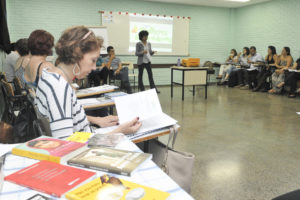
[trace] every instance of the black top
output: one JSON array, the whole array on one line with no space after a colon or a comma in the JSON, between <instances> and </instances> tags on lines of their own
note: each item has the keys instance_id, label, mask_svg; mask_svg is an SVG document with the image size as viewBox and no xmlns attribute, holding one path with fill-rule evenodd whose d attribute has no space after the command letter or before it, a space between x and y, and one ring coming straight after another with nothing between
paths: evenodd
<instances>
[{"instance_id":1,"label":"black top","mask_svg":"<svg viewBox=\"0 0 300 200\"><path fill-rule=\"evenodd\" d=\"M296 61L297 65L297 68L295 69L300 70L300 58Z\"/></svg>"},{"instance_id":2,"label":"black top","mask_svg":"<svg viewBox=\"0 0 300 200\"><path fill-rule=\"evenodd\" d=\"M266 62L268 64L274 64L275 62L273 55L272 56L270 61L269 59L269 55Z\"/></svg>"}]
</instances>

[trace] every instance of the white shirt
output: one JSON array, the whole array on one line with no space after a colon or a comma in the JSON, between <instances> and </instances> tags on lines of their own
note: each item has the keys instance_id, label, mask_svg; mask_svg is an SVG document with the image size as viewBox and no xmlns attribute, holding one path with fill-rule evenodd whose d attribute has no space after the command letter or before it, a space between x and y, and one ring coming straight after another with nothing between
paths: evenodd
<instances>
[{"instance_id":1,"label":"white shirt","mask_svg":"<svg viewBox=\"0 0 300 200\"><path fill-rule=\"evenodd\" d=\"M143 46L144 46L144 50L147 51L147 54L144 54L143 59L143 63L147 63L151 62L151 57L148 44L147 42L146 45L142 42Z\"/></svg>"},{"instance_id":2,"label":"white shirt","mask_svg":"<svg viewBox=\"0 0 300 200\"><path fill-rule=\"evenodd\" d=\"M75 132L80 131L87 132L91 132L91 130L84 110L78 101L75 92L68 82L60 75L56 73L48 72L47 69L44 69L38 83L36 94L35 103L42 115L47 116L50 122L50 127L52 132L52 136L57 138L69 136Z\"/></svg>"}]
</instances>

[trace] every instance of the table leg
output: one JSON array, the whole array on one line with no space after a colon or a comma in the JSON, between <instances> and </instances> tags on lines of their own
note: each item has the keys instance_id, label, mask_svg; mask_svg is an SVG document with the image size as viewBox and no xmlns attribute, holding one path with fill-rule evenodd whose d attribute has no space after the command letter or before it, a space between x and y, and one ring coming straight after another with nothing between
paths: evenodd
<instances>
[{"instance_id":1,"label":"table leg","mask_svg":"<svg viewBox=\"0 0 300 200\"><path fill-rule=\"evenodd\" d=\"M207 99L207 83L205 86L205 99Z\"/></svg>"},{"instance_id":2,"label":"table leg","mask_svg":"<svg viewBox=\"0 0 300 200\"><path fill-rule=\"evenodd\" d=\"M149 140L145 141L144 142L144 152L147 153L149 152Z\"/></svg>"},{"instance_id":3,"label":"table leg","mask_svg":"<svg viewBox=\"0 0 300 200\"><path fill-rule=\"evenodd\" d=\"M195 85L193 85L193 96L195 96Z\"/></svg>"},{"instance_id":4,"label":"table leg","mask_svg":"<svg viewBox=\"0 0 300 200\"><path fill-rule=\"evenodd\" d=\"M171 98L173 98L173 69L171 69Z\"/></svg>"},{"instance_id":5,"label":"table leg","mask_svg":"<svg viewBox=\"0 0 300 200\"><path fill-rule=\"evenodd\" d=\"M184 99L184 80L185 82L184 77L185 72L183 69L182 74L182 102Z\"/></svg>"}]
</instances>

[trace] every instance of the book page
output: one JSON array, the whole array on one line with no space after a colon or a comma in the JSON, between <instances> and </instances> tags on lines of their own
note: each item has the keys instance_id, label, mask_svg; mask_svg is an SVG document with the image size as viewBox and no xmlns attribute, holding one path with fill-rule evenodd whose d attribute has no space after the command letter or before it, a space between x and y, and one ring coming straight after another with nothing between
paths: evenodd
<instances>
[{"instance_id":1,"label":"book page","mask_svg":"<svg viewBox=\"0 0 300 200\"><path fill-rule=\"evenodd\" d=\"M161 106L156 92L155 89L151 89L146 91L128 95L115 98L116 109L118 114L119 120L121 124L125 122L127 122L137 117L139 117L141 121L142 121L157 115L160 115L162 112Z\"/></svg>"}]
</instances>

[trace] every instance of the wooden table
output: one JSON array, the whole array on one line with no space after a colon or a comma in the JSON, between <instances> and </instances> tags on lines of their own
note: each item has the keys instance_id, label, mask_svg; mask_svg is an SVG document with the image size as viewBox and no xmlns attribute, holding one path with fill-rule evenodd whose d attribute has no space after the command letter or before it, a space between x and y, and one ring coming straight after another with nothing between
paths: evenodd
<instances>
[{"instance_id":1,"label":"wooden table","mask_svg":"<svg viewBox=\"0 0 300 200\"><path fill-rule=\"evenodd\" d=\"M184 100L184 87L187 86L193 86L193 96L195 96L195 86L198 85L205 86L205 99L207 99L207 73L208 67L186 67L178 66L174 66L170 68L171 70L171 98L173 98L173 86L174 84L181 85L182 87L182 100ZM181 83L175 82L173 78L174 74L174 70L182 72L182 78Z\"/></svg>"},{"instance_id":2,"label":"wooden table","mask_svg":"<svg viewBox=\"0 0 300 200\"><path fill-rule=\"evenodd\" d=\"M110 89L112 90L99 91L95 92L87 93L78 94L76 93L77 98L83 98L88 97L95 96L106 93L114 92L116 90L114 89Z\"/></svg>"}]
</instances>

